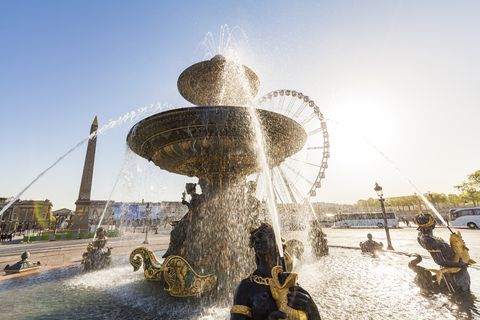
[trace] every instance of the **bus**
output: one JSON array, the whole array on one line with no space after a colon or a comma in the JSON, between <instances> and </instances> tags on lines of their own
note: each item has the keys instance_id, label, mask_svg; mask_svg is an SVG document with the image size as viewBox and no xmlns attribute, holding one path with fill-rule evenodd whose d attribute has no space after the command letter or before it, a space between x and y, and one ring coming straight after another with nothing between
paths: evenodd
<instances>
[{"instance_id":1,"label":"bus","mask_svg":"<svg viewBox=\"0 0 480 320\"><path fill-rule=\"evenodd\" d=\"M480 227L480 207L473 208L451 209L449 213L449 217L451 226L456 226L460 227L462 226L466 226L473 229Z\"/></svg>"},{"instance_id":2,"label":"bus","mask_svg":"<svg viewBox=\"0 0 480 320\"><path fill-rule=\"evenodd\" d=\"M360 212L355 213L344 213L336 214L334 218L334 227L375 227L384 228L384 224L383 213L379 212L368 213ZM387 222L389 227L398 227L398 219L395 212L386 212Z\"/></svg>"}]
</instances>

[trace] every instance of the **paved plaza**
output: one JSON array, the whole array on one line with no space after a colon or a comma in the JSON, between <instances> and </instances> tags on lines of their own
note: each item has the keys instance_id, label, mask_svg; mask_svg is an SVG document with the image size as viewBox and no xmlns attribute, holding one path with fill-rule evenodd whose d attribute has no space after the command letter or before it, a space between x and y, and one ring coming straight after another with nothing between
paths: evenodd
<instances>
[{"instance_id":1,"label":"paved plaza","mask_svg":"<svg viewBox=\"0 0 480 320\"><path fill-rule=\"evenodd\" d=\"M21 254L25 251L29 251L31 255L30 260L35 262L40 261L42 265L41 270L58 267L68 264L80 263L83 254L86 250L86 246L93 239L80 239L76 240L44 241L29 243L17 242L11 243L5 242L0 245L0 267L2 278L7 278L12 276L4 276L3 268L8 264L13 264L20 260ZM109 238L107 246L112 247L112 255L116 257L129 255L133 249L144 246L154 251L167 250L169 241L169 229L159 230L158 234L148 233L149 244L143 244L145 233L126 232L122 237L114 238ZM329 246L349 247L359 249L359 242L366 240L367 233L371 233L374 240L384 242L384 249L387 243L384 229L379 228L365 229L340 229L324 228L328 241ZM418 232L415 227L403 227L389 230L395 251L410 253L414 252L424 255L429 255L417 242L416 237ZM476 261L480 262L480 230L454 228L453 231L460 231L467 246L470 250L470 257ZM283 236L288 240L293 239L299 239L306 244L308 231L285 232ZM440 237L448 242L450 231L444 227L437 227L434 232L435 236Z\"/></svg>"}]
</instances>

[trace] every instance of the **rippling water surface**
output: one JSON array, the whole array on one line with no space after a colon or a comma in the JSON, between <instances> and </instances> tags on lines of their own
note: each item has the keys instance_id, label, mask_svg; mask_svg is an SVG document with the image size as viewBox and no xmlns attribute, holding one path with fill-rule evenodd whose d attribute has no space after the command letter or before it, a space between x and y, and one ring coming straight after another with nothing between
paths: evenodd
<instances>
[{"instance_id":1,"label":"rippling water surface","mask_svg":"<svg viewBox=\"0 0 480 320\"><path fill-rule=\"evenodd\" d=\"M42 272L22 277L0 281L1 319L131 319L136 317L140 319L229 319L229 301L215 302L207 302L200 298L179 299L170 297L163 289L163 284L146 282L142 270L133 273L127 257L114 259L114 264L110 269L84 274L80 265ZM330 256L317 260L309 258L308 249L303 262L297 265L300 284L310 292L316 301L323 319L407 319L411 320L466 319L480 319L480 304L476 297L480 295L480 270L472 268L468 269L472 280L472 293L464 296L431 295L422 292L413 283L414 273L408 269L407 264L410 258L401 255L386 253L373 258L371 254L363 254L356 250L330 248ZM436 267L431 260L426 260L420 264L427 267Z\"/></svg>"}]
</instances>

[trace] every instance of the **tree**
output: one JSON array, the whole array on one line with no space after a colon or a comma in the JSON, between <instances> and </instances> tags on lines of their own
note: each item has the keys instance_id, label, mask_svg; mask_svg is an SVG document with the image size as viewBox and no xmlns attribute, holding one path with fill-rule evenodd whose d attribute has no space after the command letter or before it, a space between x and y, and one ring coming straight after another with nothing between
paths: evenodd
<instances>
[{"instance_id":1,"label":"tree","mask_svg":"<svg viewBox=\"0 0 480 320\"><path fill-rule=\"evenodd\" d=\"M56 224L57 220L57 217L56 216L52 216L52 219L50 221L50 228L54 228Z\"/></svg>"},{"instance_id":2,"label":"tree","mask_svg":"<svg viewBox=\"0 0 480 320\"><path fill-rule=\"evenodd\" d=\"M448 203L452 204L455 207L459 207L463 201L459 195L455 194L448 194L447 199L448 199Z\"/></svg>"},{"instance_id":3,"label":"tree","mask_svg":"<svg viewBox=\"0 0 480 320\"><path fill-rule=\"evenodd\" d=\"M375 210L379 208L380 208L380 202L376 199L370 198L366 200L358 200L356 204L356 206L360 207L362 211L366 211L367 212Z\"/></svg>"},{"instance_id":4,"label":"tree","mask_svg":"<svg viewBox=\"0 0 480 320\"><path fill-rule=\"evenodd\" d=\"M462 192L461 197L462 197L466 200L468 200L472 201L474 206L476 206L478 201L480 200L480 170L477 170L477 171L471 174L467 175L467 181L463 181L460 185L454 187Z\"/></svg>"},{"instance_id":5,"label":"tree","mask_svg":"<svg viewBox=\"0 0 480 320\"><path fill-rule=\"evenodd\" d=\"M480 170L477 170L477 171L473 173L468 175L467 177L468 181L472 183L475 187L480 188Z\"/></svg>"},{"instance_id":6,"label":"tree","mask_svg":"<svg viewBox=\"0 0 480 320\"><path fill-rule=\"evenodd\" d=\"M435 208L439 209L441 207L438 205L449 202L448 201L448 199L444 193L429 193L431 192L424 194L427 199L431 201Z\"/></svg>"},{"instance_id":7,"label":"tree","mask_svg":"<svg viewBox=\"0 0 480 320\"><path fill-rule=\"evenodd\" d=\"M478 187L475 186L475 183L467 181L463 181L460 185L454 187L462 192L462 196L467 200L471 200L472 201L474 206L477 206L477 203L480 198L480 192L478 191Z\"/></svg>"}]
</instances>

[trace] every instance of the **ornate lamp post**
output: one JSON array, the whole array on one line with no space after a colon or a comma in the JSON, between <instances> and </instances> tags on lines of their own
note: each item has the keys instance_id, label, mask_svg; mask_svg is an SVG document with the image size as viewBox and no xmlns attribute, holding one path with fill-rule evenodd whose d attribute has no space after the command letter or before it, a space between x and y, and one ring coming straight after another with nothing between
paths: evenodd
<instances>
[{"instance_id":1,"label":"ornate lamp post","mask_svg":"<svg viewBox=\"0 0 480 320\"><path fill-rule=\"evenodd\" d=\"M375 187L374 189L379 197L379 202L380 200L383 216L384 220L384 224L387 240L387 245L388 243L387 250L393 250L394 252L394 249L391 243L391 239L390 237L387 219L385 209L384 203L385 199L383 199L383 194L382 187L377 184L379 183L375 183Z\"/></svg>"},{"instance_id":2,"label":"ornate lamp post","mask_svg":"<svg viewBox=\"0 0 480 320\"><path fill-rule=\"evenodd\" d=\"M144 225L145 225L147 220L148 218L148 223L150 218L151 208L150 203L147 203L146 210L146 216L144 221ZM148 231L149 227L147 224L146 229L146 234L145 239L143 243L144 244L149 244L148 239Z\"/></svg>"}]
</instances>

